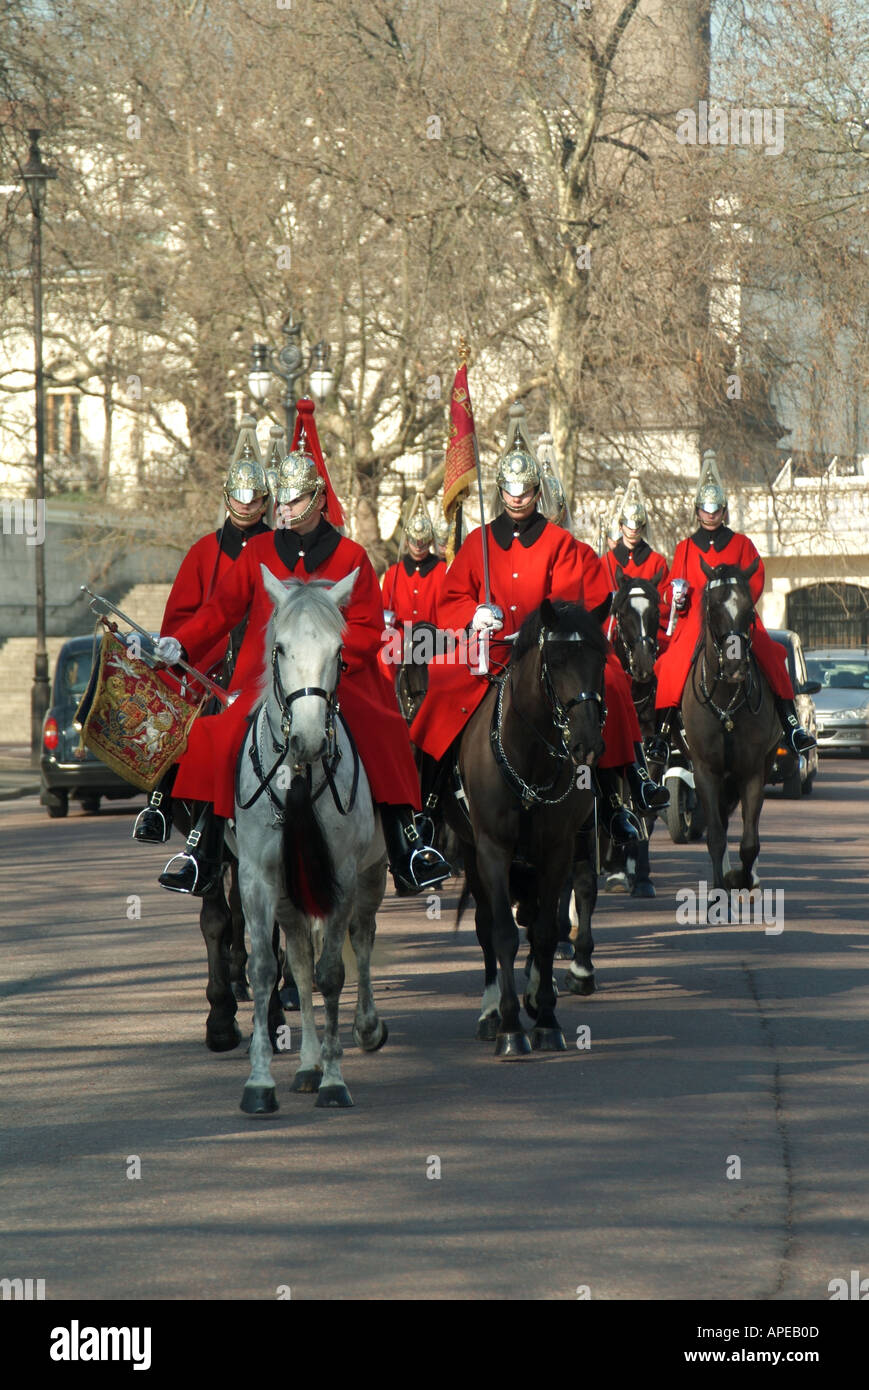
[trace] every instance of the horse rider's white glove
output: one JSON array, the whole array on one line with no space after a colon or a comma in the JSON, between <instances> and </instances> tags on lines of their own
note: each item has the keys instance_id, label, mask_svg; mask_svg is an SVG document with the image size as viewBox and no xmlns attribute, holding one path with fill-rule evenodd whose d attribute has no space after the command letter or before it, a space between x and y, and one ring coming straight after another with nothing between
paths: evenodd
<instances>
[{"instance_id":1,"label":"horse rider's white glove","mask_svg":"<svg viewBox=\"0 0 869 1390\"><path fill-rule=\"evenodd\" d=\"M183 649L181 644L175 636L159 637L155 643L155 652L160 662L168 666L174 666L182 656Z\"/></svg>"},{"instance_id":2,"label":"horse rider's white glove","mask_svg":"<svg viewBox=\"0 0 869 1390\"><path fill-rule=\"evenodd\" d=\"M478 606L473 616L472 623L473 630L479 633L485 631L496 632L503 627L503 614L499 607L482 604Z\"/></svg>"},{"instance_id":3,"label":"horse rider's white glove","mask_svg":"<svg viewBox=\"0 0 869 1390\"><path fill-rule=\"evenodd\" d=\"M673 594L676 610L681 613L687 608L690 588L686 580L679 581L677 580L673 582Z\"/></svg>"}]
</instances>

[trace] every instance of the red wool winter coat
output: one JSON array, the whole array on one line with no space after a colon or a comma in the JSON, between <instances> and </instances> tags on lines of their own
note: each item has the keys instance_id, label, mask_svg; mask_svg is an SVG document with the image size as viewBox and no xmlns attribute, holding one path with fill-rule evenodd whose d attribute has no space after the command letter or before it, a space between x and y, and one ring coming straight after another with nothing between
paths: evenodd
<instances>
[{"instance_id":1,"label":"red wool winter coat","mask_svg":"<svg viewBox=\"0 0 869 1390\"><path fill-rule=\"evenodd\" d=\"M223 529L201 538L190 548L180 566L167 601L160 632L160 636L174 636L178 627L197 612L202 604L210 598L219 583L231 569L237 557L256 535L268 533L269 527L262 521L248 531L234 528L228 518ZM199 669L213 678L220 674L227 646L226 640L221 640L203 655Z\"/></svg>"}]
</instances>

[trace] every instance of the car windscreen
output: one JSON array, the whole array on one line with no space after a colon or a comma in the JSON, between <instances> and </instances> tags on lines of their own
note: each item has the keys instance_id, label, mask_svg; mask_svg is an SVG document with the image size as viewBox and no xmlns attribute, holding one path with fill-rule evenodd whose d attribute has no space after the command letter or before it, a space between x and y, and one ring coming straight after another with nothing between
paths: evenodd
<instances>
[{"instance_id":1,"label":"car windscreen","mask_svg":"<svg viewBox=\"0 0 869 1390\"><path fill-rule=\"evenodd\" d=\"M90 676L92 667L93 645L89 643L84 649L70 652L62 652L59 658L55 678L55 703L78 703L85 692Z\"/></svg>"},{"instance_id":2,"label":"car windscreen","mask_svg":"<svg viewBox=\"0 0 869 1390\"><path fill-rule=\"evenodd\" d=\"M869 691L869 662L856 660L838 659L808 658L806 664L809 681L818 681L826 689Z\"/></svg>"}]
</instances>

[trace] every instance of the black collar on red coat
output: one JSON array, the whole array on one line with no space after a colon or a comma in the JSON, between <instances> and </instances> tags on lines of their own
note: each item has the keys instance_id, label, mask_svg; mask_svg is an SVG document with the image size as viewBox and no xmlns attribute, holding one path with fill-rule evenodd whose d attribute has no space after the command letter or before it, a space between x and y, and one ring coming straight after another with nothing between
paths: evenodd
<instances>
[{"instance_id":1,"label":"black collar on red coat","mask_svg":"<svg viewBox=\"0 0 869 1390\"><path fill-rule=\"evenodd\" d=\"M314 532L301 536L295 531L287 529L275 529L274 534L275 547L278 557L288 570L294 570L303 557L305 572L310 575L328 560L337 548L341 538L339 532L322 517Z\"/></svg>"},{"instance_id":2,"label":"black collar on red coat","mask_svg":"<svg viewBox=\"0 0 869 1390\"><path fill-rule=\"evenodd\" d=\"M417 563L408 553L404 556L402 561L406 574L411 577L418 571L422 577L426 577L438 565L445 562L434 553L430 553Z\"/></svg>"},{"instance_id":3,"label":"black collar on red coat","mask_svg":"<svg viewBox=\"0 0 869 1390\"><path fill-rule=\"evenodd\" d=\"M496 542L503 550L508 551L517 535L521 545L525 548L529 548L540 538L547 523L547 519L535 509L528 518L518 521L513 520L503 511L490 523L490 530Z\"/></svg>"},{"instance_id":4,"label":"black collar on red coat","mask_svg":"<svg viewBox=\"0 0 869 1390\"><path fill-rule=\"evenodd\" d=\"M244 529L237 527L228 515L223 526L217 531L216 536L219 549L232 560L236 560L249 539L269 531L270 527L265 522L261 520L251 527Z\"/></svg>"},{"instance_id":5,"label":"black collar on red coat","mask_svg":"<svg viewBox=\"0 0 869 1390\"><path fill-rule=\"evenodd\" d=\"M624 543L623 539L620 539L613 549L613 554L620 565L625 569L632 557L637 568L643 564L652 553L650 545L642 539L638 542L633 551L629 551Z\"/></svg>"},{"instance_id":6,"label":"black collar on red coat","mask_svg":"<svg viewBox=\"0 0 869 1390\"><path fill-rule=\"evenodd\" d=\"M716 531L708 531L700 527L690 538L700 550L707 554L711 547L718 553L724 550L733 538L734 534L728 527L722 525Z\"/></svg>"}]
</instances>

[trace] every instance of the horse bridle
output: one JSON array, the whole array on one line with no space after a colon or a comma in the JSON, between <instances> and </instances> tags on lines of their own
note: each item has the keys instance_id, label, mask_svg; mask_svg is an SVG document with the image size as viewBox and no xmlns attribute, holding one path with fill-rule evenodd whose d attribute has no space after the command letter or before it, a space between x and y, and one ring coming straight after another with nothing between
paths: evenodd
<instances>
[{"instance_id":1,"label":"horse bridle","mask_svg":"<svg viewBox=\"0 0 869 1390\"><path fill-rule=\"evenodd\" d=\"M541 655L541 674L544 692L548 700L554 722L560 733L563 755L573 760L566 743L569 733L569 713L575 707L587 701L597 701L600 726L604 724L607 712L604 697L601 692L591 691L582 691L563 704L555 691L550 671L546 661L545 644L548 636L554 640L583 641L581 634L572 634L567 637L550 633L543 629L537 642ZM511 681L511 692L515 708L515 696Z\"/></svg>"},{"instance_id":2,"label":"horse bridle","mask_svg":"<svg viewBox=\"0 0 869 1390\"><path fill-rule=\"evenodd\" d=\"M571 777L564 792L558 796L550 796L560 778L566 763L577 764L566 742L569 736L569 713L574 707L591 700L597 703L600 727L605 723L607 712L604 696L598 691L582 691L563 704L557 694L546 659L545 644L547 639L583 642L582 634L554 634L542 629L538 641L541 658L541 681L550 712L560 737L561 749L555 748L522 713L516 702L512 664L507 672L496 678L498 692L490 735L491 744L495 758L508 784L519 796L525 809L533 805L555 805L564 801L573 789L574 783ZM510 683L511 707L522 722L556 760L558 765L553 777L547 786L528 784L509 762L502 741L503 695L508 678Z\"/></svg>"},{"instance_id":3,"label":"horse bridle","mask_svg":"<svg viewBox=\"0 0 869 1390\"><path fill-rule=\"evenodd\" d=\"M732 732L734 726L732 716L745 705L751 714L759 712L760 702L754 711L748 702L755 684L751 665L752 649L751 627L745 634L731 628L719 638L712 630L711 625L707 623L707 630L716 654L716 673L712 682L712 690L719 682L735 687L732 695L725 707L716 704L707 685L706 657L705 644L699 645L697 654L702 657L700 676L700 688L704 703L715 713L727 733ZM722 647L733 637L746 644L746 673L734 679L725 676L723 672L723 662L726 657ZM732 585L738 582L737 577L709 579L707 589Z\"/></svg>"},{"instance_id":4,"label":"horse bridle","mask_svg":"<svg viewBox=\"0 0 869 1390\"><path fill-rule=\"evenodd\" d=\"M342 816L348 814L354 804L358 782L359 766L358 754L353 743L354 775L348 806L342 806L333 775L342 755L335 738L335 722L340 713L337 691L340 675L348 668L339 651L335 685L332 691L317 687L302 687L288 694L284 690L278 663L278 644L272 648L272 688L281 710L280 732L284 743L279 742L271 723L267 702L263 702L255 719L257 725L261 713L271 737L273 751L278 755L268 774L264 773L259 751L259 729L254 727L248 753L259 785L247 803L239 803L241 809L249 809L265 790L269 798L277 821L283 823L286 810L271 787L272 779L288 754L291 728L291 706L297 699L307 696L318 696L326 701L326 719L325 728L327 748L320 760L325 780L312 792L312 764L305 764L308 791L313 803L328 785L337 809ZM300 766L294 764L294 771L302 772Z\"/></svg>"},{"instance_id":5,"label":"horse bridle","mask_svg":"<svg viewBox=\"0 0 869 1390\"><path fill-rule=\"evenodd\" d=\"M743 633L735 629L728 629L720 638L715 635L710 626L708 630L716 656L717 669L715 679L730 684L742 685L747 676L742 676L734 680L724 676L722 667L725 655L722 649L729 639L735 638L746 645L746 661L751 657L752 635L750 625L747 632ZM735 576L730 578L713 578L707 582L707 590L716 587L731 586L739 582Z\"/></svg>"},{"instance_id":6,"label":"horse bridle","mask_svg":"<svg viewBox=\"0 0 869 1390\"><path fill-rule=\"evenodd\" d=\"M282 683L278 661L278 647L276 643L272 651L272 681L273 689L281 709L281 733L285 738L284 752L288 749L290 736L291 714L291 706L297 699L309 696L318 696L326 701L326 723L325 728L329 755L333 749L335 730L335 718L339 710L337 695L337 689L341 674L348 668L339 651L335 684L331 692L319 687L302 687L287 695Z\"/></svg>"},{"instance_id":7,"label":"horse bridle","mask_svg":"<svg viewBox=\"0 0 869 1390\"><path fill-rule=\"evenodd\" d=\"M621 621L622 613L621 609L614 614L615 620L616 632L627 657L628 665L628 673L633 680L637 679L634 672L634 647L648 645L654 655L657 651L657 638L644 632L633 645L629 646L625 640L621 628ZM630 597L630 590L627 596Z\"/></svg>"}]
</instances>

